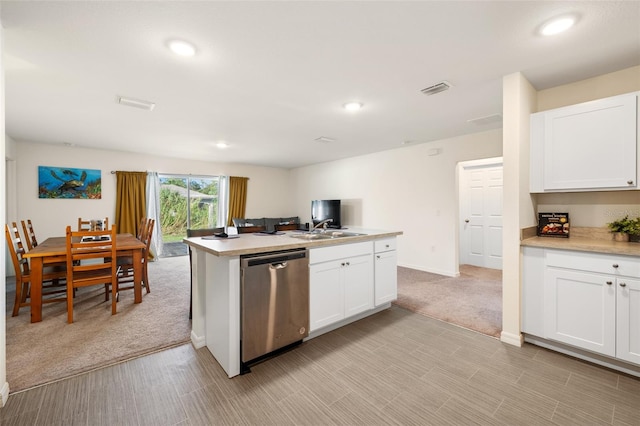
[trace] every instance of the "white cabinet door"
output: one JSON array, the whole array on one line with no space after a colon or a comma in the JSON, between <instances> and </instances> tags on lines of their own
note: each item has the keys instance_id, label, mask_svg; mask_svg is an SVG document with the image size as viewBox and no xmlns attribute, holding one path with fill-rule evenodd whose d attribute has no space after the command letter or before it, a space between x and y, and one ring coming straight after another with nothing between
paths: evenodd
<instances>
[{"instance_id":1,"label":"white cabinet door","mask_svg":"<svg viewBox=\"0 0 640 426\"><path fill-rule=\"evenodd\" d=\"M613 190L638 189L636 164L638 160L637 149L638 142L637 135L638 118L637 105L637 92L579 104L533 114L531 118L531 192L556 191L577 191L607 189Z\"/></svg>"},{"instance_id":2,"label":"white cabinet door","mask_svg":"<svg viewBox=\"0 0 640 426\"><path fill-rule=\"evenodd\" d=\"M375 284L374 295L375 293L375 306L377 306L393 301L397 299L397 252L395 250L375 254L374 258L375 266L374 278Z\"/></svg>"},{"instance_id":3,"label":"white cabinet door","mask_svg":"<svg viewBox=\"0 0 640 426\"><path fill-rule=\"evenodd\" d=\"M373 308L374 304L374 283L372 254L353 257L310 265L310 328L311 332L349 317Z\"/></svg>"},{"instance_id":4,"label":"white cabinet door","mask_svg":"<svg viewBox=\"0 0 640 426\"><path fill-rule=\"evenodd\" d=\"M336 322L344 318L344 296L341 261L331 261L310 266L310 332Z\"/></svg>"},{"instance_id":5,"label":"white cabinet door","mask_svg":"<svg viewBox=\"0 0 640 426\"><path fill-rule=\"evenodd\" d=\"M344 288L344 316L349 317L373 308L374 302L374 293L373 264L371 255L358 256L360 257L348 258L341 262L342 268L342 277Z\"/></svg>"},{"instance_id":6,"label":"white cabinet door","mask_svg":"<svg viewBox=\"0 0 640 426\"><path fill-rule=\"evenodd\" d=\"M545 337L605 355L616 356L616 293L615 278L603 275L547 267L545 274Z\"/></svg>"},{"instance_id":7,"label":"white cabinet door","mask_svg":"<svg viewBox=\"0 0 640 426\"><path fill-rule=\"evenodd\" d=\"M638 364L640 364L640 280L627 278L617 278L617 345L617 357L624 360Z\"/></svg>"}]
</instances>

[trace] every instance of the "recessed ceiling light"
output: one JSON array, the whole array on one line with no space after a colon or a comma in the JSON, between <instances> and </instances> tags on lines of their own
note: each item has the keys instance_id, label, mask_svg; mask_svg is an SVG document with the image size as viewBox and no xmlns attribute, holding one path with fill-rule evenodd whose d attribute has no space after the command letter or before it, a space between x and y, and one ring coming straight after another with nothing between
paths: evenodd
<instances>
[{"instance_id":1,"label":"recessed ceiling light","mask_svg":"<svg viewBox=\"0 0 640 426\"><path fill-rule=\"evenodd\" d=\"M228 147L229 145L225 142L221 141L221 142L216 143L216 147L220 149L224 149Z\"/></svg>"},{"instance_id":2,"label":"recessed ceiling light","mask_svg":"<svg viewBox=\"0 0 640 426\"><path fill-rule=\"evenodd\" d=\"M576 19L572 16L562 16L564 17L555 18L546 23L541 26L540 32L542 35L547 36L555 35L565 31L572 27L575 23Z\"/></svg>"},{"instance_id":3,"label":"recessed ceiling light","mask_svg":"<svg viewBox=\"0 0 640 426\"><path fill-rule=\"evenodd\" d=\"M168 42L168 46L171 51L177 55L182 56L194 56L196 52L196 47L191 43L181 40L171 40Z\"/></svg>"},{"instance_id":4,"label":"recessed ceiling light","mask_svg":"<svg viewBox=\"0 0 640 426\"><path fill-rule=\"evenodd\" d=\"M343 106L344 109L348 111L356 111L360 110L363 106L363 104L359 102L348 102L350 103L345 103Z\"/></svg>"}]
</instances>

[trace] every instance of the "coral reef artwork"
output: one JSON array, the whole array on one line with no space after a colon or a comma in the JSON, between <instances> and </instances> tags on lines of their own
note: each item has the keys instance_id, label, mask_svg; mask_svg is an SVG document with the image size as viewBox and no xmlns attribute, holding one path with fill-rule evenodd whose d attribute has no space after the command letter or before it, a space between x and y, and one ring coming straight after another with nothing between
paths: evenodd
<instances>
[{"instance_id":1,"label":"coral reef artwork","mask_svg":"<svg viewBox=\"0 0 640 426\"><path fill-rule=\"evenodd\" d=\"M38 193L40 198L87 199L101 199L101 170L76 168L42 166L38 166Z\"/></svg>"}]
</instances>

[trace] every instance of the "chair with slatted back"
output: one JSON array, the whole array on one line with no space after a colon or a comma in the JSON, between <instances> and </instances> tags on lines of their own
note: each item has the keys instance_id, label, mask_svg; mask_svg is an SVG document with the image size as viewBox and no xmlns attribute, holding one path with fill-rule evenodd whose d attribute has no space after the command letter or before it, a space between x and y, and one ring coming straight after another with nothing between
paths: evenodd
<instances>
[{"instance_id":1,"label":"chair with slatted back","mask_svg":"<svg viewBox=\"0 0 640 426\"><path fill-rule=\"evenodd\" d=\"M92 220L83 220L83 219L79 217L78 220L78 226L77 230L80 231L90 231L91 229L91 224ZM102 220L102 225L100 230L108 230L109 228L109 222L108 217L104 217L106 218Z\"/></svg>"},{"instance_id":2,"label":"chair with slatted back","mask_svg":"<svg viewBox=\"0 0 640 426\"><path fill-rule=\"evenodd\" d=\"M156 220L143 218L140 224L137 236L138 239L145 243L145 247L142 251L142 285L146 288L146 293L150 293L150 286L148 276L148 267L147 267L150 255L150 245ZM133 289L134 271L133 258L129 257L118 259L118 265L119 269L118 274L118 284L117 291ZM124 287L123 284L132 284Z\"/></svg>"},{"instance_id":3,"label":"chair with slatted back","mask_svg":"<svg viewBox=\"0 0 640 426\"><path fill-rule=\"evenodd\" d=\"M111 287L111 305L112 315L116 314L117 310L116 301L117 266L116 235L115 226L109 231L72 231L70 226L66 227L67 279L67 303L68 323L73 323L73 294L75 289L83 287L98 285L104 285L105 291L105 300L109 299L109 287Z\"/></svg>"},{"instance_id":4,"label":"chair with slatted back","mask_svg":"<svg viewBox=\"0 0 640 426\"><path fill-rule=\"evenodd\" d=\"M16 279L16 292L12 316L17 316L20 308L30 305L30 282L31 278L29 264L26 258L22 257L26 252L22 243L17 225L14 221L11 228L5 224L5 230L6 238L12 262L14 267ZM43 284L42 293L43 303L47 303L60 302L65 300L66 289L65 276L65 269L59 265L45 267L42 278Z\"/></svg>"},{"instance_id":5,"label":"chair with slatted back","mask_svg":"<svg viewBox=\"0 0 640 426\"><path fill-rule=\"evenodd\" d=\"M35 233L32 223L29 218L26 222L22 219L21 223L23 231L28 248L29 251L38 246L38 242ZM61 268L63 271L66 267L66 262L56 262L58 263L50 264L49 266ZM54 280L54 284L59 284L59 279Z\"/></svg>"},{"instance_id":6,"label":"chair with slatted back","mask_svg":"<svg viewBox=\"0 0 640 426\"><path fill-rule=\"evenodd\" d=\"M147 219L146 217L142 217L139 224L137 229L136 238L137 238L142 241L144 240L144 233L146 232L147 228Z\"/></svg>"},{"instance_id":7,"label":"chair with slatted back","mask_svg":"<svg viewBox=\"0 0 640 426\"><path fill-rule=\"evenodd\" d=\"M25 238L25 243L26 241L29 250L31 250L38 245L37 238L36 238L32 223L30 219L25 222L23 219L21 222L22 227Z\"/></svg>"}]
</instances>

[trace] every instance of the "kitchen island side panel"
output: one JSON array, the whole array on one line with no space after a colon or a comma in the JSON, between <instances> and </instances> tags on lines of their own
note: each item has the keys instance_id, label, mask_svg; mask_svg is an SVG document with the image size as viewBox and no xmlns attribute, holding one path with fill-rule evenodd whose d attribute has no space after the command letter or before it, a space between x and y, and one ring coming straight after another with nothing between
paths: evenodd
<instances>
[{"instance_id":1,"label":"kitchen island side panel","mask_svg":"<svg viewBox=\"0 0 640 426\"><path fill-rule=\"evenodd\" d=\"M192 285L191 292L192 302L191 339L193 346L197 349L206 346L206 300L205 296L206 284L206 255L205 251L194 247L189 247L192 252L191 261L191 281Z\"/></svg>"},{"instance_id":2,"label":"kitchen island side panel","mask_svg":"<svg viewBox=\"0 0 640 426\"><path fill-rule=\"evenodd\" d=\"M205 291L206 305L206 345L230 378L240 374L240 290L239 286L240 280L240 267L239 256L221 257L206 253Z\"/></svg>"}]
</instances>

